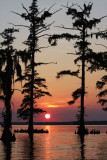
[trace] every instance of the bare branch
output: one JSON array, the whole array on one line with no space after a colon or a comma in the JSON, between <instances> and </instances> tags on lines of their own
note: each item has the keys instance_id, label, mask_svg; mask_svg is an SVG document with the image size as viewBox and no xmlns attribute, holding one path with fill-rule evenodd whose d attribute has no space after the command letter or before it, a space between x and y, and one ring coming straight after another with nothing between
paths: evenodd
<instances>
[{"instance_id":1,"label":"bare branch","mask_svg":"<svg viewBox=\"0 0 107 160\"><path fill-rule=\"evenodd\" d=\"M65 29L74 30L78 30L75 28L68 28L61 24L61 26L54 26L56 27Z\"/></svg>"},{"instance_id":2,"label":"bare branch","mask_svg":"<svg viewBox=\"0 0 107 160\"><path fill-rule=\"evenodd\" d=\"M46 36L52 36L48 34L44 34L39 36L36 38L40 38Z\"/></svg>"},{"instance_id":3,"label":"bare branch","mask_svg":"<svg viewBox=\"0 0 107 160\"><path fill-rule=\"evenodd\" d=\"M35 15L37 16L43 12L43 10L44 12L46 8L45 8L38 13Z\"/></svg>"},{"instance_id":4,"label":"bare branch","mask_svg":"<svg viewBox=\"0 0 107 160\"><path fill-rule=\"evenodd\" d=\"M55 21L53 21L53 22L47 25L46 27L48 27L55 23Z\"/></svg>"},{"instance_id":5,"label":"bare branch","mask_svg":"<svg viewBox=\"0 0 107 160\"><path fill-rule=\"evenodd\" d=\"M52 64L57 64L57 62L50 62L46 63L40 62L39 63L35 63L35 66L45 65Z\"/></svg>"},{"instance_id":6,"label":"bare branch","mask_svg":"<svg viewBox=\"0 0 107 160\"><path fill-rule=\"evenodd\" d=\"M67 2L67 6L68 8L68 3L70 2Z\"/></svg>"},{"instance_id":7,"label":"bare branch","mask_svg":"<svg viewBox=\"0 0 107 160\"><path fill-rule=\"evenodd\" d=\"M52 25L53 23L55 23L55 21L42 28L41 29L37 30L38 33L36 34L37 35L43 32L49 30L50 28L46 28ZM38 31L40 31L39 33ZM44 28L44 29L43 28ZM42 30L43 29L43 30ZM41 30L41 31L40 30Z\"/></svg>"},{"instance_id":8,"label":"bare branch","mask_svg":"<svg viewBox=\"0 0 107 160\"><path fill-rule=\"evenodd\" d=\"M88 5L92 4L94 3L89 2Z\"/></svg>"},{"instance_id":9,"label":"bare branch","mask_svg":"<svg viewBox=\"0 0 107 160\"><path fill-rule=\"evenodd\" d=\"M105 45L101 44L96 44L95 42L95 45L100 45L106 48L107 50L107 47Z\"/></svg>"},{"instance_id":10,"label":"bare branch","mask_svg":"<svg viewBox=\"0 0 107 160\"><path fill-rule=\"evenodd\" d=\"M83 31L81 29L77 27L75 28L68 28L61 24L61 26L54 26L56 27L64 29L73 30L78 30Z\"/></svg>"},{"instance_id":11,"label":"bare branch","mask_svg":"<svg viewBox=\"0 0 107 160\"><path fill-rule=\"evenodd\" d=\"M22 15L16 12L12 11L11 12L20 16Z\"/></svg>"},{"instance_id":12,"label":"bare branch","mask_svg":"<svg viewBox=\"0 0 107 160\"><path fill-rule=\"evenodd\" d=\"M46 28L48 29L45 29L41 31L34 35L37 35L41 33L50 29L51 28Z\"/></svg>"},{"instance_id":13,"label":"bare branch","mask_svg":"<svg viewBox=\"0 0 107 160\"><path fill-rule=\"evenodd\" d=\"M76 55L76 53L66 53L69 54Z\"/></svg>"},{"instance_id":14,"label":"bare branch","mask_svg":"<svg viewBox=\"0 0 107 160\"><path fill-rule=\"evenodd\" d=\"M53 15L63 9L61 7L60 9L52 13L52 15Z\"/></svg>"},{"instance_id":15,"label":"bare branch","mask_svg":"<svg viewBox=\"0 0 107 160\"><path fill-rule=\"evenodd\" d=\"M83 10L80 5L76 4L78 7L79 8L83 11Z\"/></svg>"},{"instance_id":16,"label":"bare branch","mask_svg":"<svg viewBox=\"0 0 107 160\"><path fill-rule=\"evenodd\" d=\"M35 31L37 32L42 30L47 27L45 26L42 27Z\"/></svg>"},{"instance_id":17,"label":"bare branch","mask_svg":"<svg viewBox=\"0 0 107 160\"><path fill-rule=\"evenodd\" d=\"M76 76L77 78L82 79L82 77L78 76Z\"/></svg>"},{"instance_id":18,"label":"bare branch","mask_svg":"<svg viewBox=\"0 0 107 160\"><path fill-rule=\"evenodd\" d=\"M41 47L34 50L37 52L42 52L39 50L44 49L51 47L52 46L48 46L44 47Z\"/></svg>"},{"instance_id":19,"label":"bare branch","mask_svg":"<svg viewBox=\"0 0 107 160\"><path fill-rule=\"evenodd\" d=\"M20 27L24 27L31 28L29 26L23 25L16 25L12 23L8 23L14 26Z\"/></svg>"},{"instance_id":20,"label":"bare branch","mask_svg":"<svg viewBox=\"0 0 107 160\"><path fill-rule=\"evenodd\" d=\"M42 49L48 48L52 46L48 46L46 47L42 47L38 48L39 50Z\"/></svg>"},{"instance_id":21,"label":"bare branch","mask_svg":"<svg viewBox=\"0 0 107 160\"><path fill-rule=\"evenodd\" d=\"M57 64L57 62L51 62L48 64Z\"/></svg>"},{"instance_id":22,"label":"bare branch","mask_svg":"<svg viewBox=\"0 0 107 160\"><path fill-rule=\"evenodd\" d=\"M48 11L53 7L57 4L56 3L52 5L48 10Z\"/></svg>"},{"instance_id":23,"label":"bare branch","mask_svg":"<svg viewBox=\"0 0 107 160\"><path fill-rule=\"evenodd\" d=\"M80 31L81 31L83 30L78 27L76 28Z\"/></svg>"},{"instance_id":24,"label":"bare branch","mask_svg":"<svg viewBox=\"0 0 107 160\"><path fill-rule=\"evenodd\" d=\"M107 15L102 17L101 16L100 20L106 17L107 17Z\"/></svg>"},{"instance_id":25,"label":"bare branch","mask_svg":"<svg viewBox=\"0 0 107 160\"><path fill-rule=\"evenodd\" d=\"M75 5L77 5L77 2L76 4L72 4L72 6L68 7L68 4L67 6L61 5L62 7L66 8L70 8L74 6Z\"/></svg>"},{"instance_id":26,"label":"bare branch","mask_svg":"<svg viewBox=\"0 0 107 160\"><path fill-rule=\"evenodd\" d=\"M38 33L35 35L37 35L45 31L51 29L46 27L48 27L52 25L55 21L51 23L46 26L44 26L44 27L37 30ZM42 29L43 29L43 30L42 31ZM39 31L41 32L38 32Z\"/></svg>"},{"instance_id":27,"label":"bare branch","mask_svg":"<svg viewBox=\"0 0 107 160\"><path fill-rule=\"evenodd\" d=\"M22 2L22 6L25 11L29 14L28 10L27 9L23 4Z\"/></svg>"},{"instance_id":28,"label":"bare branch","mask_svg":"<svg viewBox=\"0 0 107 160\"><path fill-rule=\"evenodd\" d=\"M107 30L101 31L100 28L95 28L99 31L98 32L94 32L92 33L93 35L96 34L94 35L98 34L102 34L106 32Z\"/></svg>"},{"instance_id":29,"label":"bare branch","mask_svg":"<svg viewBox=\"0 0 107 160\"><path fill-rule=\"evenodd\" d=\"M74 6L78 4L76 3L72 3L72 4L69 8L73 7Z\"/></svg>"},{"instance_id":30,"label":"bare branch","mask_svg":"<svg viewBox=\"0 0 107 160\"><path fill-rule=\"evenodd\" d=\"M37 32L40 31L44 29L47 29L47 27L51 26L55 21L54 22L45 26L43 26L39 29L35 31Z\"/></svg>"},{"instance_id":31,"label":"bare branch","mask_svg":"<svg viewBox=\"0 0 107 160\"><path fill-rule=\"evenodd\" d=\"M70 8L68 6L60 5L65 8Z\"/></svg>"}]
</instances>

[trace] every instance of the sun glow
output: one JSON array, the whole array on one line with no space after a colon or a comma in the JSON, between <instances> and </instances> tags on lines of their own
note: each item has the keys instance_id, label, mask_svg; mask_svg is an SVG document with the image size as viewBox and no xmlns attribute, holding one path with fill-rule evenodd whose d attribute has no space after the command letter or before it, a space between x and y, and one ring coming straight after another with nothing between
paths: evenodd
<instances>
[{"instance_id":1,"label":"sun glow","mask_svg":"<svg viewBox=\"0 0 107 160\"><path fill-rule=\"evenodd\" d=\"M49 105L46 107L55 108L59 106L56 105Z\"/></svg>"},{"instance_id":2,"label":"sun glow","mask_svg":"<svg viewBox=\"0 0 107 160\"><path fill-rule=\"evenodd\" d=\"M45 118L48 119L50 119L50 114L45 114Z\"/></svg>"}]
</instances>

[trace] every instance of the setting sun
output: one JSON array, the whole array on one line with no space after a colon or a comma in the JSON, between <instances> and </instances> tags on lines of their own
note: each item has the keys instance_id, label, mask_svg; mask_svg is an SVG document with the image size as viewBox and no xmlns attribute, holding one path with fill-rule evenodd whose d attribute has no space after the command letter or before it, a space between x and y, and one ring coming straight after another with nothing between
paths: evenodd
<instances>
[{"instance_id":1,"label":"setting sun","mask_svg":"<svg viewBox=\"0 0 107 160\"><path fill-rule=\"evenodd\" d=\"M50 119L50 114L45 114L45 118L48 119Z\"/></svg>"}]
</instances>

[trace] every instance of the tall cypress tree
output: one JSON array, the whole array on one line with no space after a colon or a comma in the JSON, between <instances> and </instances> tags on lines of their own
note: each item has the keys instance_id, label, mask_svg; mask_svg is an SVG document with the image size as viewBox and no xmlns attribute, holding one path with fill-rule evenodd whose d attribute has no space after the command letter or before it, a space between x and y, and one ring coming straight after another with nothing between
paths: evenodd
<instances>
[{"instance_id":1,"label":"tall cypress tree","mask_svg":"<svg viewBox=\"0 0 107 160\"><path fill-rule=\"evenodd\" d=\"M16 38L12 35L16 32L18 32L18 30L13 28L9 28L7 29L6 29L0 34L3 39L4 39L3 42L0 43L1 46L0 51L0 90L1 88L0 95L0 101L1 99L4 103L4 107L5 106L2 113L3 118L4 122L4 128L2 136L1 140L2 139L4 141L10 141L15 140L15 136L14 138L11 131L12 127L12 123L11 125L12 117L11 100L12 96L14 92L14 87L13 87L15 72L16 72L18 77L22 76L21 75L21 67L19 63L19 59L17 54L17 50L13 48L13 43Z\"/></svg>"},{"instance_id":2,"label":"tall cypress tree","mask_svg":"<svg viewBox=\"0 0 107 160\"><path fill-rule=\"evenodd\" d=\"M94 54L93 58L88 57L90 58L91 66L89 68L90 71L93 72L99 70L104 70L106 73L107 69L107 51L106 51L102 52L94 53ZM107 84L107 76L105 73L105 75L101 77L101 79L96 82L96 88L102 90L97 96L99 98L98 103L99 103L103 106L103 110L107 111L107 107L105 106L107 102L107 98L104 97L107 95L107 89L105 88ZM98 38L105 39L106 41L107 37L107 30L103 30L105 31L100 31L96 33L93 34L94 37L95 35L98 40ZM99 45L106 49L107 50L107 46L106 46L102 44L97 44L95 45Z\"/></svg>"},{"instance_id":3,"label":"tall cypress tree","mask_svg":"<svg viewBox=\"0 0 107 160\"><path fill-rule=\"evenodd\" d=\"M38 77L37 69L35 69L38 65L47 64L49 63L36 63L35 60L35 55L36 55L38 51L39 53L41 48L45 48L47 47L43 47L39 48L38 43L38 42L40 38L45 36L46 35L44 32L50 29L51 24L46 24L43 22L47 19L45 18L51 17L54 13L58 12L50 13L50 8L51 10L52 6L46 11L45 10L39 11L38 8L37 4L37 0L32 0L31 6L30 6L28 10L24 5L22 5L24 10L25 10L25 13L20 14L15 12L12 13L18 14L22 18L29 22L30 25L29 26L23 25L14 25L16 26L20 26L27 27L29 30L29 35L27 39L24 43L24 44L28 46L28 48L27 52L30 56L30 60L29 65L28 63L26 67L25 74L22 76L21 80L24 79L25 81L25 85L22 87L24 88L22 92L24 94L24 98L20 108L18 111L18 116L23 118L24 119L29 119L29 125L28 130L29 134L32 134L33 132L33 114L41 112L45 112L43 110L39 108L35 108L36 99L40 98L41 96L48 95L50 96L50 93L46 91L43 91L42 88L48 89L46 88L48 87L44 84L46 80L43 78ZM19 78L18 80L20 80Z\"/></svg>"},{"instance_id":4,"label":"tall cypress tree","mask_svg":"<svg viewBox=\"0 0 107 160\"><path fill-rule=\"evenodd\" d=\"M77 34L63 33L64 34L58 35L56 34L51 36L49 39L49 43L54 46L57 45L57 40L60 39L64 38L69 41L72 40L76 40L75 45L74 47L77 49L76 53L70 53L74 55L74 54L78 56L77 57L74 61L76 65L79 61L79 65L81 63L80 67L81 68L76 71L72 72L69 70L65 71L65 70L58 73L57 78L60 78L60 76L65 75L69 75L78 77L81 81L81 87L74 91L72 95L73 96L73 100L68 102L70 105L75 103L75 102L79 97L80 99L80 113L78 117L79 121L79 123L78 134L83 135L88 132L87 131L85 128L84 122L84 118L85 110L84 99L86 91L85 83L85 79L86 63L90 63L90 60L89 62L88 58L93 55L93 51L88 46L92 44L88 41L88 38L92 37L91 30L96 27L97 24L100 23L100 22L103 17L99 19L93 18L94 19L90 19L90 14L92 7L93 4L91 3L87 4L89 5L84 4L83 7L79 6L78 4L74 4L70 7L66 6L64 6L67 10L66 14L72 17L73 22L73 27L66 27L62 25L60 28L65 29L71 30L72 33L73 33L74 30L79 33ZM80 73L81 75L78 74Z\"/></svg>"}]
</instances>

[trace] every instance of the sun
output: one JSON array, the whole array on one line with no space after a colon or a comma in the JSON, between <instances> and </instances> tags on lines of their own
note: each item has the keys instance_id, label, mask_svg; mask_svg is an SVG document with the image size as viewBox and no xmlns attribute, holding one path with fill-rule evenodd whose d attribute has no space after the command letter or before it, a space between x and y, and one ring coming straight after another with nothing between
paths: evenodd
<instances>
[{"instance_id":1,"label":"sun","mask_svg":"<svg viewBox=\"0 0 107 160\"><path fill-rule=\"evenodd\" d=\"M45 118L48 119L50 119L50 114L45 114Z\"/></svg>"}]
</instances>

